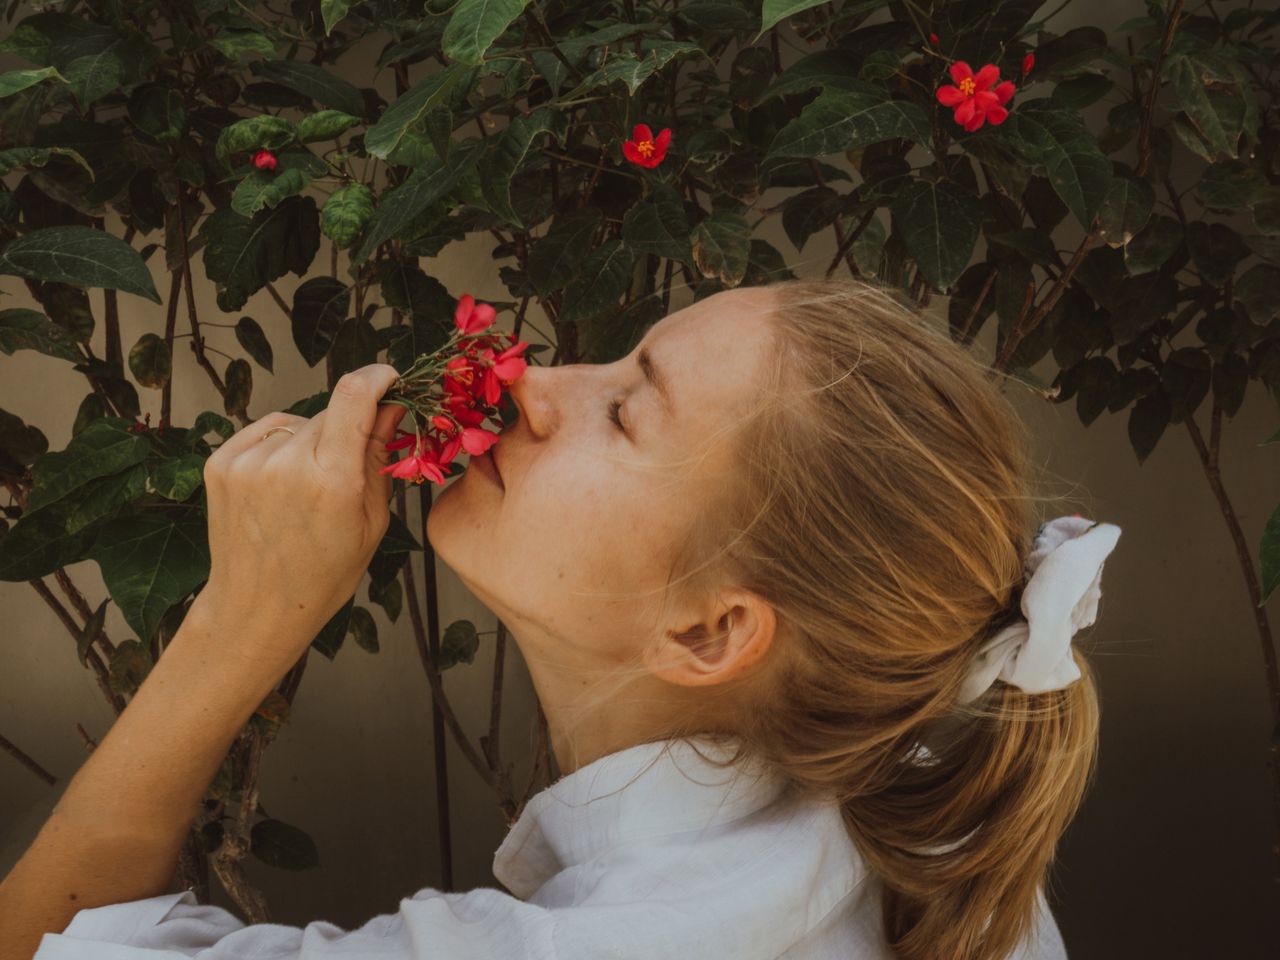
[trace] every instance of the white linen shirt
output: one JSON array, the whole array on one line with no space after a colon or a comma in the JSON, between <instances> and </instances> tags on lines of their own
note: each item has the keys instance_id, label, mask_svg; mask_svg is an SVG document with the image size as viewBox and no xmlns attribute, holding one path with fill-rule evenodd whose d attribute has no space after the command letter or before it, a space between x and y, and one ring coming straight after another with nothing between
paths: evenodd
<instances>
[{"instance_id":1,"label":"white linen shirt","mask_svg":"<svg viewBox=\"0 0 1280 960\"><path fill-rule=\"evenodd\" d=\"M698 755L724 759L728 746L697 736L697 748L682 739L645 743L606 755L555 782L531 798L494 855L493 874L511 893L488 887L448 894L429 887L401 900L398 912L376 916L352 932L320 919L301 928L271 923L247 925L222 908L198 904L190 891L79 910L62 933L45 933L33 960L317 960L340 957L391 960L678 960L894 960L881 932L879 886L849 838L836 803L795 798L762 763L745 761L722 770ZM1009 960L1067 960L1061 937L1041 892L1037 929Z\"/></svg>"}]
</instances>

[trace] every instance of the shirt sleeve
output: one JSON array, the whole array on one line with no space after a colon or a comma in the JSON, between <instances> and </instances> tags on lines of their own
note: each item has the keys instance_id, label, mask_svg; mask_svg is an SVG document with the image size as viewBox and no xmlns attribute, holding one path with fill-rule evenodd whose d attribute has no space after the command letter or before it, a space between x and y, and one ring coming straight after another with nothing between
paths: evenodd
<instances>
[{"instance_id":1,"label":"shirt sleeve","mask_svg":"<svg viewBox=\"0 0 1280 960\"><path fill-rule=\"evenodd\" d=\"M520 900L494 888L484 887L461 893L445 893L428 887L400 901L399 911L374 917L355 930L347 931L328 921L316 920L301 928L271 923L247 925L221 907L198 904L190 891L80 910L61 933L45 933L32 960L316 960L338 958L382 960L556 960L552 944L552 916L550 910Z\"/></svg>"},{"instance_id":2,"label":"shirt sleeve","mask_svg":"<svg viewBox=\"0 0 1280 960\"><path fill-rule=\"evenodd\" d=\"M1010 956L1010 960L1068 960L1064 942L1049 905L1042 886L1037 892L1037 910L1034 919L1034 927L1030 934Z\"/></svg>"}]
</instances>

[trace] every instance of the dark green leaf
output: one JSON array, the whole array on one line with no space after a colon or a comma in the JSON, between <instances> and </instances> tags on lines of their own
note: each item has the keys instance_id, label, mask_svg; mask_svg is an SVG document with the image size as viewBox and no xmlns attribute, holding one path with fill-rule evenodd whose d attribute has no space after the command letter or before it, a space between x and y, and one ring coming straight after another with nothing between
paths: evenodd
<instances>
[{"instance_id":1,"label":"dark green leaf","mask_svg":"<svg viewBox=\"0 0 1280 960\"><path fill-rule=\"evenodd\" d=\"M235 328L235 335L240 346L261 366L269 372L273 372L273 351L263 329L252 317L242 315Z\"/></svg>"},{"instance_id":2,"label":"dark green leaf","mask_svg":"<svg viewBox=\"0 0 1280 960\"><path fill-rule=\"evenodd\" d=\"M351 291L347 285L334 277L318 276L304 281L295 292L291 316L292 336L300 353L309 366L313 367L326 356L349 310Z\"/></svg>"},{"instance_id":3,"label":"dark green leaf","mask_svg":"<svg viewBox=\"0 0 1280 960\"><path fill-rule=\"evenodd\" d=\"M352 607L349 623L349 631L354 638L358 646L370 653L379 653L379 647L376 624L371 614L366 608L357 605Z\"/></svg>"},{"instance_id":4,"label":"dark green leaf","mask_svg":"<svg viewBox=\"0 0 1280 960\"><path fill-rule=\"evenodd\" d=\"M1231 212L1249 206L1267 190L1267 182L1254 167L1242 160L1227 160L1207 166L1195 190L1207 208Z\"/></svg>"},{"instance_id":5,"label":"dark green leaf","mask_svg":"<svg viewBox=\"0 0 1280 960\"><path fill-rule=\"evenodd\" d=\"M782 221L785 232L799 253L810 236L834 223L841 210L841 197L835 191L825 186L817 186L793 195L784 202Z\"/></svg>"},{"instance_id":6,"label":"dark green leaf","mask_svg":"<svg viewBox=\"0 0 1280 960\"><path fill-rule=\"evenodd\" d=\"M339 328L335 336L329 356L333 366L333 373L336 377L377 361L378 342L375 332L368 320L361 318L348 318Z\"/></svg>"},{"instance_id":7,"label":"dark green leaf","mask_svg":"<svg viewBox=\"0 0 1280 960\"><path fill-rule=\"evenodd\" d=\"M691 240L693 262L703 277L715 278L726 287L732 288L741 283L747 269L750 249L750 226L741 214L725 210L721 210L698 223L693 229Z\"/></svg>"},{"instance_id":8,"label":"dark green leaf","mask_svg":"<svg viewBox=\"0 0 1280 960\"><path fill-rule=\"evenodd\" d=\"M1161 389L1153 393L1138 399L1132 407L1128 421L1128 433L1131 444L1140 463L1144 462L1157 445L1170 421L1170 406L1168 398Z\"/></svg>"},{"instance_id":9,"label":"dark green leaf","mask_svg":"<svg viewBox=\"0 0 1280 960\"><path fill-rule=\"evenodd\" d=\"M566 285L577 275L590 248L602 215L600 210L594 207L582 207L565 212L556 217L546 235L534 242L529 256L528 267L529 278L538 292L544 296Z\"/></svg>"},{"instance_id":10,"label":"dark green leaf","mask_svg":"<svg viewBox=\"0 0 1280 960\"><path fill-rule=\"evenodd\" d=\"M458 620L448 626L443 636L439 651L438 670L442 672L462 662L473 663L479 644L478 634L473 623L468 620Z\"/></svg>"},{"instance_id":11,"label":"dark green leaf","mask_svg":"<svg viewBox=\"0 0 1280 960\"><path fill-rule=\"evenodd\" d=\"M1232 157L1236 156L1235 138L1228 134L1228 128L1214 103L1206 92L1204 72L1206 67L1185 54L1179 53L1169 56L1164 62L1163 73L1172 83L1178 99L1191 122L1214 150Z\"/></svg>"},{"instance_id":12,"label":"dark green leaf","mask_svg":"<svg viewBox=\"0 0 1280 960\"><path fill-rule=\"evenodd\" d=\"M90 393L82 400L77 412L72 428L72 436L78 436L88 424L94 420L99 419L107 415L106 404L98 393Z\"/></svg>"},{"instance_id":13,"label":"dark green leaf","mask_svg":"<svg viewBox=\"0 0 1280 960\"><path fill-rule=\"evenodd\" d=\"M14 274L46 281L55 281L82 287L100 287L133 293L157 303L162 302L154 286L150 273L138 252L122 240L102 230L82 225L64 225L37 229L16 238L0 249L0 274Z\"/></svg>"},{"instance_id":14,"label":"dark green leaf","mask_svg":"<svg viewBox=\"0 0 1280 960\"><path fill-rule=\"evenodd\" d=\"M938 290L945 291L969 263L981 226L982 208L977 198L957 184L950 181L935 182L916 180L906 185L889 206L897 229L907 250L916 261L925 279Z\"/></svg>"},{"instance_id":15,"label":"dark green leaf","mask_svg":"<svg viewBox=\"0 0 1280 960\"><path fill-rule=\"evenodd\" d=\"M129 366L135 378L143 387L162 388L171 376L171 358L168 345L164 339L152 333L142 335L130 351L128 358Z\"/></svg>"},{"instance_id":16,"label":"dark green leaf","mask_svg":"<svg viewBox=\"0 0 1280 960\"><path fill-rule=\"evenodd\" d=\"M293 871L299 871L314 868L319 865L318 850L313 839L301 829L275 819L264 819L253 825L250 832L251 852L255 858L270 866Z\"/></svg>"},{"instance_id":17,"label":"dark green leaf","mask_svg":"<svg viewBox=\"0 0 1280 960\"><path fill-rule=\"evenodd\" d=\"M187 436L188 446L192 448L197 440L202 440L209 432L215 432L225 440L229 439L236 431L231 421L213 411L206 410L200 413L197 417Z\"/></svg>"},{"instance_id":18,"label":"dark green leaf","mask_svg":"<svg viewBox=\"0 0 1280 960\"><path fill-rule=\"evenodd\" d=\"M226 393L224 400L224 409L228 416L246 415L252 392L252 369L248 362L239 358L229 361L225 374Z\"/></svg>"},{"instance_id":19,"label":"dark green leaf","mask_svg":"<svg viewBox=\"0 0 1280 960\"><path fill-rule=\"evenodd\" d=\"M997 130L993 137L1005 137L1021 152L1035 172L1043 172L1058 195L1085 229L1090 229L1095 214L1110 188L1112 173L1111 163L1099 149L1096 142L1077 115L1053 106L1045 99L1021 104Z\"/></svg>"},{"instance_id":20,"label":"dark green leaf","mask_svg":"<svg viewBox=\"0 0 1280 960\"><path fill-rule=\"evenodd\" d=\"M311 642L310 646L315 649L328 659L332 661L342 646L348 631L351 613L354 606L354 594L325 624Z\"/></svg>"},{"instance_id":21,"label":"dark green leaf","mask_svg":"<svg viewBox=\"0 0 1280 960\"><path fill-rule=\"evenodd\" d=\"M143 642L149 642L166 611L208 578L210 563L206 523L198 512L184 512L179 509L157 513L135 513L118 516L100 528L90 555L99 565L107 588L126 621Z\"/></svg>"},{"instance_id":22,"label":"dark green leaf","mask_svg":"<svg viewBox=\"0 0 1280 960\"><path fill-rule=\"evenodd\" d=\"M1132 275L1138 275L1160 268L1175 254L1183 239L1181 223L1170 217L1154 216L1147 224L1124 248L1124 259L1127 270Z\"/></svg>"},{"instance_id":23,"label":"dark green leaf","mask_svg":"<svg viewBox=\"0 0 1280 960\"><path fill-rule=\"evenodd\" d=\"M1266 524L1259 549L1261 577L1262 582L1261 589L1262 597L1259 606L1266 602L1280 583L1280 505L1276 506Z\"/></svg>"},{"instance_id":24,"label":"dark green leaf","mask_svg":"<svg viewBox=\"0 0 1280 960\"><path fill-rule=\"evenodd\" d=\"M201 224L199 235L204 241L204 261L206 273L217 285L217 300L219 308L226 312L240 310L251 295L290 270L301 277L307 272L319 246L318 213L314 199L308 196L286 198L276 206L261 209L251 218L246 218L228 208L215 209Z\"/></svg>"},{"instance_id":25,"label":"dark green leaf","mask_svg":"<svg viewBox=\"0 0 1280 960\"><path fill-rule=\"evenodd\" d=\"M1204 350L1194 347L1184 347L1171 351L1161 371L1161 380L1170 402L1170 421L1179 424L1192 416L1209 391L1211 383L1211 359Z\"/></svg>"},{"instance_id":26,"label":"dark green leaf","mask_svg":"<svg viewBox=\"0 0 1280 960\"><path fill-rule=\"evenodd\" d=\"M1101 238L1112 247L1125 246L1145 226L1151 214L1155 200L1154 191L1146 181L1123 176L1115 176L1098 213Z\"/></svg>"},{"instance_id":27,"label":"dark green leaf","mask_svg":"<svg viewBox=\"0 0 1280 960\"><path fill-rule=\"evenodd\" d=\"M31 349L59 359L79 362L84 358L70 333L37 311L24 308L0 310L0 351L11 355L18 349Z\"/></svg>"},{"instance_id":28,"label":"dark green leaf","mask_svg":"<svg viewBox=\"0 0 1280 960\"><path fill-rule=\"evenodd\" d=\"M453 64L425 77L396 99L383 113L376 123L367 129L364 136L364 149L372 156L385 161L409 131L414 128L424 114L442 101L454 85L462 81L463 89L469 89L476 75L476 70L460 64Z\"/></svg>"},{"instance_id":29,"label":"dark green leaf","mask_svg":"<svg viewBox=\"0 0 1280 960\"><path fill-rule=\"evenodd\" d=\"M635 260L633 252L618 239L613 239L590 254L584 263L582 273L566 290L559 322L568 323L591 317L616 304L629 287Z\"/></svg>"},{"instance_id":30,"label":"dark green leaf","mask_svg":"<svg viewBox=\"0 0 1280 960\"><path fill-rule=\"evenodd\" d=\"M250 71L296 91L318 103L361 118L364 114L365 102L358 89L332 71L302 60L255 60L248 64Z\"/></svg>"},{"instance_id":31,"label":"dark green leaf","mask_svg":"<svg viewBox=\"0 0 1280 960\"><path fill-rule=\"evenodd\" d=\"M650 198L631 207L624 216L622 234L627 246L642 254L650 253L684 262L690 262L689 226L680 195L670 185L656 184Z\"/></svg>"},{"instance_id":32,"label":"dark green leaf","mask_svg":"<svg viewBox=\"0 0 1280 960\"><path fill-rule=\"evenodd\" d=\"M500 135L491 139L480 167L481 175L480 181L483 194L491 209L508 222L522 229L526 227L512 205L511 194L512 182L533 145L547 134L562 145L568 129L568 115L563 111L546 105L535 110L528 116L516 115Z\"/></svg>"},{"instance_id":33,"label":"dark green leaf","mask_svg":"<svg viewBox=\"0 0 1280 960\"><path fill-rule=\"evenodd\" d=\"M441 43L445 56L450 60L465 64L480 64L489 48L528 4L529 0L458 0L441 38Z\"/></svg>"},{"instance_id":34,"label":"dark green leaf","mask_svg":"<svg viewBox=\"0 0 1280 960\"><path fill-rule=\"evenodd\" d=\"M1244 357L1236 353L1228 353L1212 365L1212 389L1215 400L1228 417L1235 416L1243 402L1249 379L1248 364Z\"/></svg>"},{"instance_id":35,"label":"dark green leaf","mask_svg":"<svg viewBox=\"0 0 1280 960\"><path fill-rule=\"evenodd\" d=\"M27 508L31 512L58 500L92 479L121 472L145 459L150 449L150 443L140 434L127 432L128 421L114 416L93 421L61 451L46 453L32 465L33 487L28 497Z\"/></svg>"},{"instance_id":36,"label":"dark green leaf","mask_svg":"<svg viewBox=\"0 0 1280 960\"><path fill-rule=\"evenodd\" d=\"M166 459L151 467L151 479L156 492L167 499L181 502L187 500L203 483L203 474L206 458L198 453L188 453L175 458Z\"/></svg>"},{"instance_id":37,"label":"dark green leaf","mask_svg":"<svg viewBox=\"0 0 1280 960\"><path fill-rule=\"evenodd\" d=\"M929 120L920 108L910 101L886 99L882 94L874 95L855 91L835 89L825 90L777 134L770 145L767 157L817 157L864 147L890 139L905 138L926 146L932 141Z\"/></svg>"},{"instance_id":38,"label":"dark green leaf","mask_svg":"<svg viewBox=\"0 0 1280 960\"><path fill-rule=\"evenodd\" d=\"M0 466L4 465L6 458L12 466L24 467L29 466L48 450L48 442L45 436L37 427L25 424L22 419L4 410L0 410Z\"/></svg>"},{"instance_id":39,"label":"dark green leaf","mask_svg":"<svg viewBox=\"0 0 1280 960\"><path fill-rule=\"evenodd\" d=\"M75 497L76 505L66 516L65 530L70 534L78 533L96 522L114 517L128 504L142 496L146 489L147 468L142 464L138 464L121 473L91 481L78 491Z\"/></svg>"},{"instance_id":40,"label":"dark green leaf","mask_svg":"<svg viewBox=\"0 0 1280 960\"><path fill-rule=\"evenodd\" d=\"M368 598L370 602L380 605L384 610L389 620L393 623L397 621L402 609L403 589L399 580L393 579L381 584L371 578L368 589Z\"/></svg>"}]
</instances>

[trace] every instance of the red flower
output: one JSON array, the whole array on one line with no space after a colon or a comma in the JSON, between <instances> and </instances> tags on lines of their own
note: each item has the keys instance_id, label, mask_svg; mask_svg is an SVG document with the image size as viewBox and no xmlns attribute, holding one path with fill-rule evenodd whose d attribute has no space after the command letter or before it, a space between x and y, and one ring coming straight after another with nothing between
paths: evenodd
<instances>
[{"instance_id":1,"label":"red flower","mask_svg":"<svg viewBox=\"0 0 1280 960\"><path fill-rule=\"evenodd\" d=\"M647 168L655 167L664 159L672 137L671 128L665 128L654 138L648 125L641 123L634 126L632 139L623 143L623 153L627 160Z\"/></svg>"},{"instance_id":2,"label":"red flower","mask_svg":"<svg viewBox=\"0 0 1280 960\"><path fill-rule=\"evenodd\" d=\"M930 32L928 37L930 44L934 46L938 46L940 42L940 38L936 32Z\"/></svg>"},{"instance_id":3,"label":"red flower","mask_svg":"<svg viewBox=\"0 0 1280 960\"><path fill-rule=\"evenodd\" d=\"M276 156L268 150L263 149L258 151L254 154L253 161L254 166L258 169L276 170L278 163Z\"/></svg>"},{"instance_id":4,"label":"red flower","mask_svg":"<svg viewBox=\"0 0 1280 960\"><path fill-rule=\"evenodd\" d=\"M1001 123L1007 118L1008 112L1003 106L1014 94L1016 88L1012 81L999 82L999 68L993 64L986 64L975 74L965 61L957 61L948 69L956 85L944 85L937 90L936 95L939 102L945 106L954 108L954 120L968 131L975 131L988 121L993 125Z\"/></svg>"},{"instance_id":5,"label":"red flower","mask_svg":"<svg viewBox=\"0 0 1280 960\"><path fill-rule=\"evenodd\" d=\"M459 300L455 312L455 327L464 335L471 336L485 329L493 323L496 315L495 307L486 303L477 304L473 296L465 293Z\"/></svg>"},{"instance_id":6,"label":"red flower","mask_svg":"<svg viewBox=\"0 0 1280 960\"><path fill-rule=\"evenodd\" d=\"M1033 52L1028 52L1024 57L1022 61L1021 68L1022 76L1024 77L1028 75L1034 67L1035 57Z\"/></svg>"}]
</instances>

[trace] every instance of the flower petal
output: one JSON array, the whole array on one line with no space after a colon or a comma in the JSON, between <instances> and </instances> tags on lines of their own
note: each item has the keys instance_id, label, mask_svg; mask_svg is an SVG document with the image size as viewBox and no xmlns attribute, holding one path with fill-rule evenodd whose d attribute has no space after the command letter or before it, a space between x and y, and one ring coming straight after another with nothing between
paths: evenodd
<instances>
[{"instance_id":1,"label":"flower petal","mask_svg":"<svg viewBox=\"0 0 1280 960\"><path fill-rule=\"evenodd\" d=\"M669 127L663 129L657 136L654 142L655 148L658 153L664 153L671 141L672 137L672 132Z\"/></svg>"},{"instance_id":2,"label":"flower petal","mask_svg":"<svg viewBox=\"0 0 1280 960\"><path fill-rule=\"evenodd\" d=\"M1012 97L1016 90L1015 84L1011 81L1006 80L996 85L992 91L996 96L1000 104L1007 103Z\"/></svg>"},{"instance_id":3,"label":"flower petal","mask_svg":"<svg viewBox=\"0 0 1280 960\"><path fill-rule=\"evenodd\" d=\"M985 121L985 115L980 112L975 112L974 117L964 124L965 129L971 133L981 127Z\"/></svg>"},{"instance_id":4,"label":"flower petal","mask_svg":"<svg viewBox=\"0 0 1280 960\"><path fill-rule=\"evenodd\" d=\"M964 61L956 61L950 66L949 71L954 82L958 85L965 79L969 79L973 77L973 72L969 64Z\"/></svg>"},{"instance_id":5,"label":"flower petal","mask_svg":"<svg viewBox=\"0 0 1280 960\"><path fill-rule=\"evenodd\" d=\"M999 80L1000 70L995 64L985 64L974 76L974 81L978 90L987 90Z\"/></svg>"},{"instance_id":6,"label":"flower petal","mask_svg":"<svg viewBox=\"0 0 1280 960\"><path fill-rule=\"evenodd\" d=\"M948 107L955 107L965 99L964 93L957 87L950 85L945 85L937 89L936 93L937 99L941 104Z\"/></svg>"},{"instance_id":7,"label":"flower petal","mask_svg":"<svg viewBox=\"0 0 1280 960\"><path fill-rule=\"evenodd\" d=\"M633 139L637 141L643 141L647 140L652 141L653 137L650 127L647 124L639 123L634 126L633 133Z\"/></svg>"},{"instance_id":8,"label":"flower petal","mask_svg":"<svg viewBox=\"0 0 1280 960\"><path fill-rule=\"evenodd\" d=\"M625 141L623 144L623 152L626 159L632 162L642 164L644 163L644 159L633 141Z\"/></svg>"},{"instance_id":9,"label":"flower petal","mask_svg":"<svg viewBox=\"0 0 1280 960\"><path fill-rule=\"evenodd\" d=\"M1003 122L1008 116L1008 110L1001 106L995 106L988 109L985 115L987 121L993 125L997 125Z\"/></svg>"},{"instance_id":10,"label":"flower petal","mask_svg":"<svg viewBox=\"0 0 1280 960\"><path fill-rule=\"evenodd\" d=\"M963 125L967 125L978 112L973 98L968 98L954 110L954 118L956 122Z\"/></svg>"},{"instance_id":11,"label":"flower petal","mask_svg":"<svg viewBox=\"0 0 1280 960\"><path fill-rule=\"evenodd\" d=\"M977 109L982 113L998 105L999 101L997 95L991 91L987 90L983 90L975 93L973 98Z\"/></svg>"}]
</instances>

